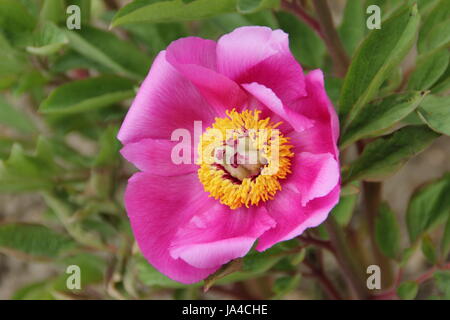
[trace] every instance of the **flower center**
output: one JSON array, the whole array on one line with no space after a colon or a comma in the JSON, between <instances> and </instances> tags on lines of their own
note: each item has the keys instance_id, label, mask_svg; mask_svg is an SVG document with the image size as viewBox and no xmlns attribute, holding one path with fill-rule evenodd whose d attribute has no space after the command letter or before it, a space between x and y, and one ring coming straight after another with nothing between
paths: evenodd
<instances>
[{"instance_id":1,"label":"flower center","mask_svg":"<svg viewBox=\"0 0 450 320\"><path fill-rule=\"evenodd\" d=\"M228 117L216 118L212 126L206 129L201 137L198 149L199 153L199 165L198 176L204 187L205 191L209 192L211 196L233 209L243 206L258 205L260 201L264 202L273 198L277 191L281 189L280 179L285 179L290 172L291 160L293 154L291 150L292 146L289 142L289 138L283 136L277 128L281 123L272 124L270 118L260 119L260 110L238 112L234 109L226 112Z\"/></svg>"}]
</instances>

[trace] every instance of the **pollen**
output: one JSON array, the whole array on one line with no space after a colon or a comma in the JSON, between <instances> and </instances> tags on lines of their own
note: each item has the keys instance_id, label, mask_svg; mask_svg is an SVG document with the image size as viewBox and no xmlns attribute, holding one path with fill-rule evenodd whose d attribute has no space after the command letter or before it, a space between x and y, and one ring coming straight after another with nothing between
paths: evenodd
<instances>
[{"instance_id":1,"label":"pollen","mask_svg":"<svg viewBox=\"0 0 450 320\"><path fill-rule=\"evenodd\" d=\"M247 207L271 200L281 188L280 180L285 179L290 172L293 145L289 144L289 138L283 136L278 127L282 122L272 123L270 118L261 119L261 110L246 110L238 113L235 109L226 112L227 117L216 118L212 126L206 129L200 139L198 147L198 163L200 167L198 171L198 176L206 192L223 204L235 209L245 206Z\"/></svg>"}]
</instances>

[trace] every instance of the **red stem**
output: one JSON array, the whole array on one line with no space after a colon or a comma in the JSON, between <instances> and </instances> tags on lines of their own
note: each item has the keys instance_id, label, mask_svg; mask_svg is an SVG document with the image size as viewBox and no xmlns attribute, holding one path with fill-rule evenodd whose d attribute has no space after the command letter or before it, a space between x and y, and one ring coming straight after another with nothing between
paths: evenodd
<instances>
[{"instance_id":1,"label":"red stem","mask_svg":"<svg viewBox=\"0 0 450 320\"><path fill-rule=\"evenodd\" d=\"M333 247L329 241L322 240L307 236L302 235L297 237L298 239L306 244L309 244L317 246L325 249L329 251L334 254L335 252Z\"/></svg>"},{"instance_id":2,"label":"red stem","mask_svg":"<svg viewBox=\"0 0 450 320\"><path fill-rule=\"evenodd\" d=\"M111 10L118 10L120 7L116 1L117 0L104 0L105 3L107 8Z\"/></svg>"},{"instance_id":3,"label":"red stem","mask_svg":"<svg viewBox=\"0 0 450 320\"><path fill-rule=\"evenodd\" d=\"M430 279L433 275L436 270L450 270L450 263L440 266L434 266L422 274L414 280L412 280L419 284L420 284ZM396 292L397 286L401 281L401 277L403 273L403 269L400 269L399 272L397 279L397 285L385 292L383 292L379 294L374 295L372 298L376 300L391 299L392 299L396 296Z\"/></svg>"},{"instance_id":4,"label":"red stem","mask_svg":"<svg viewBox=\"0 0 450 320\"><path fill-rule=\"evenodd\" d=\"M311 275L315 277L321 284L323 288L329 297L333 300L342 300L342 299L338 292L331 281L322 270L315 268L312 264L305 260L305 261L302 262L311 270Z\"/></svg>"},{"instance_id":5,"label":"red stem","mask_svg":"<svg viewBox=\"0 0 450 320\"><path fill-rule=\"evenodd\" d=\"M330 56L333 61L333 65L334 71L338 77L344 77L346 73L350 63L349 59L341 41L338 33L336 29L332 18L332 14L328 5L327 0L314 0L313 3L318 19L319 24L322 32L324 41L328 49Z\"/></svg>"},{"instance_id":6,"label":"red stem","mask_svg":"<svg viewBox=\"0 0 450 320\"><path fill-rule=\"evenodd\" d=\"M306 12L295 0L291 2L287 0L282 0L281 4L281 8L285 9L286 11L290 12L308 25L322 38L324 39L324 35L321 29L319 22L313 17Z\"/></svg>"}]
</instances>

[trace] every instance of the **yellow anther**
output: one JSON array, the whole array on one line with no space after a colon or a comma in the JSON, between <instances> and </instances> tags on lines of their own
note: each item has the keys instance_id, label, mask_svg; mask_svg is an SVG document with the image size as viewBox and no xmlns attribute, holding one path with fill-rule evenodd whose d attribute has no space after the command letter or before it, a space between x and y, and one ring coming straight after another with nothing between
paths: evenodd
<instances>
[{"instance_id":1,"label":"yellow anther","mask_svg":"<svg viewBox=\"0 0 450 320\"><path fill-rule=\"evenodd\" d=\"M271 123L270 118L260 119L260 110L246 110L239 113L234 109L226 112L227 117L221 118L216 118L214 124L205 131L200 140L199 147L199 165L198 176L204 187L205 191L209 192L211 196L233 209L243 206L257 205L262 201L264 202L273 199L277 191L281 189L280 179L285 179L290 172L291 160L293 156L292 147L288 138L284 137L277 128L281 123Z\"/></svg>"}]
</instances>

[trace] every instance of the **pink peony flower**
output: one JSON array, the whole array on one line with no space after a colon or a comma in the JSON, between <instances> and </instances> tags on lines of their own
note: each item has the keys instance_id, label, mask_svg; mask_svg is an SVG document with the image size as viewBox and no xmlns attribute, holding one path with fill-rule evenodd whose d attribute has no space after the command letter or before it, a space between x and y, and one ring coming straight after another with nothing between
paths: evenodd
<instances>
[{"instance_id":1,"label":"pink peony flower","mask_svg":"<svg viewBox=\"0 0 450 320\"><path fill-rule=\"evenodd\" d=\"M125 204L137 242L144 256L158 270L174 280L184 283L193 283L203 279L231 260L245 255L257 240L256 250L263 251L277 243L298 236L307 228L314 227L323 222L339 198L340 180L337 143L339 128L336 113L325 91L322 71L314 70L305 75L289 50L288 35L282 31L261 27L241 27L215 41L192 37L177 40L157 56L130 109L117 137L124 144L121 154L141 171L130 177L125 195ZM199 120L202 124L201 138L196 141L172 141L171 136L177 129L184 128L194 136L195 125ZM190 162L178 164L173 159L173 151L181 145ZM222 139L214 139L214 130L227 133L231 130L232 135ZM245 162L254 155L255 163ZM197 162L193 157L198 153Z\"/></svg>"}]
</instances>

